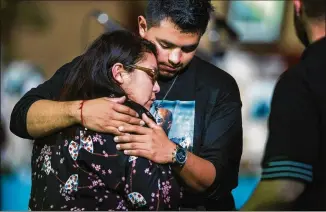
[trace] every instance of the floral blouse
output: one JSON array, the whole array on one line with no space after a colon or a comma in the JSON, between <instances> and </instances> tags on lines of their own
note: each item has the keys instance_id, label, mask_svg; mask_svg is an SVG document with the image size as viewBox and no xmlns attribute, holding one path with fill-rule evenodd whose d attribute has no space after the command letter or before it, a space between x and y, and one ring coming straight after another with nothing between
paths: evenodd
<instances>
[{"instance_id":1,"label":"floral blouse","mask_svg":"<svg viewBox=\"0 0 326 212\"><path fill-rule=\"evenodd\" d=\"M80 127L76 131L76 135L70 139L65 139L61 133L57 133L53 145L46 144L42 141L34 144L32 159L32 187L29 205L29 210L87 210L91 211L100 210L178 210L183 193L172 173L170 165L160 165L143 158L132 156L126 156L120 151L116 150L116 145L111 134L106 134L96 133Z\"/></svg>"}]
</instances>

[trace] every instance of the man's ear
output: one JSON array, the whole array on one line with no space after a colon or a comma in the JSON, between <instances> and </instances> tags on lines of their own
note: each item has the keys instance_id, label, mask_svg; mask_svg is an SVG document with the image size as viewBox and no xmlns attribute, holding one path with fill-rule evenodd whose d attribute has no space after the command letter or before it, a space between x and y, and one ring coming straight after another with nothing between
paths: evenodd
<instances>
[{"instance_id":1,"label":"man's ear","mask_svg":"<svg viewBox=\"0 0 326 212\"><path fill-rule=\"evenodd\" d=\"M115 63L112 68L112 73L113 77L117 83L118 82L120 84L122 84L124 81L122 76L122 72L125 71L123 65L120 63Z\"/></svg>"},{"instance_id":2,"label":"man's ear","mask_svg":"<svg viewBox=\"0 0 326 212\"><path fill-rule=\"evenodd\" d=\"M294 11L298 17L302 12L302 8L303 6L301 0L293 0L294 7L295 11Z\"/></svg>"},{"instance_id":3,"label":"man's ear","mask_svg":"<svg viewBox=\"0 0 326 212\"><path fill-rule=\"evenodd\" d=\"M144 38L148 29L147 22L144 16L139 16L138 19L139 35L143 38Z\"/></svg>"}]
</instances>

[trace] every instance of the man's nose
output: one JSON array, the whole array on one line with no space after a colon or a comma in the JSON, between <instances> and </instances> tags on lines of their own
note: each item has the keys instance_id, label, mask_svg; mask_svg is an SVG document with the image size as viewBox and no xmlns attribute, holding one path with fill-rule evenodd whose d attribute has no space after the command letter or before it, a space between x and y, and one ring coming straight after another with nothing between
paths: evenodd
<instances>
[{"instance_id":1,"label":"man's nose","mask_svg":"<svg viewBox=\"0 0 326 212\"><path fill-rule=\"evenodd\" d=\"M169 58L169 63L173 66L175 67L176 66L180 65L181 61L181 51L177 49L175 49L170 53Z\"/></svg>"}]
</instances>

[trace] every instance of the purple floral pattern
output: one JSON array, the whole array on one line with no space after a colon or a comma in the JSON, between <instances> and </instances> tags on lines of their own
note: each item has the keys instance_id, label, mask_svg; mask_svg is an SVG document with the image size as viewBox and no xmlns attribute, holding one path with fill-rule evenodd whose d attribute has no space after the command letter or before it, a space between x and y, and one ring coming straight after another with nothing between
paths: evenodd
<instances>
[{"instance_id":1,"label":"purple floral pattern","mask_svg":"<svg viewBox=\"0 0 326 212\"><path fill-rule=\"evenodd\" d=\"M69 210L73 211L90 210L139 210L178 210L183 195L182 190L173 176L169 165L158 165L146 159L138 157L124 155L116 150L115 143L112 135L97 133L83 129L78 129L75 136L62 138L62 133L58 133L56 141L54 145L41 145L41 143L34 143L32 159L32 188L29 206L30 210Z\"/></svg>"}]
</instances>

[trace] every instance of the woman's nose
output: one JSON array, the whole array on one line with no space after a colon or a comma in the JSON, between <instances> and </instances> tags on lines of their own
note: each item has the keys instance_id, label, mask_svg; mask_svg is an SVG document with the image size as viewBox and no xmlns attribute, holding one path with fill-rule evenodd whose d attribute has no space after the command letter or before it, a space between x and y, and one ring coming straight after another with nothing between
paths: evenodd
<instances>
[{"instance_id":1,"label":"woman's nose","mask_svg":"<svg viewBox=\"0 0 326 212\"><path fill-rule=\"evenodd\" d=\"M160 87L157 81L156 81L153 87L153 91L154 93L158 93L160 91Z\"/></svg>"}]
</instances>

